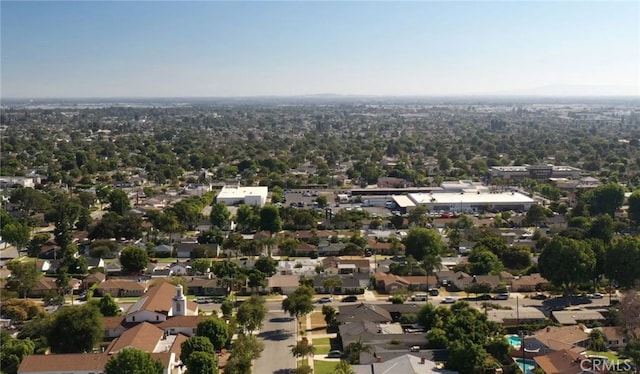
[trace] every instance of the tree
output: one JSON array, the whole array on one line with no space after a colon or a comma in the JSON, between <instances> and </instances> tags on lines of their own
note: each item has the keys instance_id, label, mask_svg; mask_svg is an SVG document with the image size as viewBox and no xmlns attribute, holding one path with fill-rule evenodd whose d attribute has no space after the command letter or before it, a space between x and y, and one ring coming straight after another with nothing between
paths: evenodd
<instances>
[{"instance_id":1,"label":"tree","mask_svg":"<svg viewBox=\"0 0 640 374\"><path fill-rule=\"evenodd\" d=\"M428 211L424 205L420 205L415 208L408 213L408 219L409 225L413 226L424 227L427 223L429 219L427 215Z\"/></svg>"},{"instance_id":2,"label":"tree","mask_svg":"<svg viewBox=\"0 0 640 374\"><path fill-rule=\"evenodd\" d=\"M212 225L219 230L224 230L228 223L231 216L228 209L226 204L222 202L212 204L211 208L211 212L209 215L209 219Z\"/></svg>"},{"instance_id":3,"label":"tree","mask_svg":"<svg viewBox=\"0 0 640 374\"><path fill-rule=\"evenodd\" d=\"M413 227L403 241L405 245L405 252L407 256L411 256L417 259L422 259L429 255L439 256L442 250L442 246L441 239L438 233L434 230L420 227Z\"/></svg>"},{"instance_id":4,"label":"tree","mask_svg":"<svg viewBox=\"0 0 640 374\"><path fill-rule=\"evenodd\" d=\"M46 233L38 233L33 236L27 245L28 256L33 257L38 257L40 253L41 248L50 238L50 234Z\"/></svg>"},{"instance_id":5,"label":"tree","mask_svg":"<svg viewBox=\"0 0 640 374\"><path fill-rule=\"evenodd\" d=\"M72 242L72 231L80 215L82 208L80 205L72 201L65 195L60 195L55 198L51 211L50 209L45 215L46 221L55 223L54 235L56 243L62 248L63 252L66 251Z\"/></svg>"},{"instance_id":6,"label":"tree","mask_svg":"<svg viewBox=\"0 0 640 374\"><path fill-rule=\"evenodd\" d=\"M454 341L449 344L449 349L450 354L449 359L446 364L447 369L455 370L462 373L474 373L479 372L483 369L485 361L488 355L485 349L479 344L473 343L466 341Z\"/></svg>"},{"instance_id":7,"label":"tree","mask_svg":"<svg viewBox=\"0 0 640 374\"><path fill-rule=\"evenodd\" d=\"M572 290L577 284L589 281L593 273L596 263L595 255L587 243L579 240L562 237L556 237L546 245L539 257L538 266L541 275L557 286L563 287L566 292Z\"/></svg>"},{"instance_id":8,"label":"tree","mask_svg":"<svg viewBox=\"0 0 640 374\"><path fill-rule=\"evenodd\" d=\"M592 351L606 351L606 338L604 334L601 330L592 329L589 335L589 346Z\"/></svg>"},{"instance_id":9,"label":"tree","mask_svg":"<svg viewBox=\"0 0 640 374\"><path fill-rule=\"evenodd\" d=\"M526 223L533 226L537 226L538 224L543 223L546 219L547 209L543 206L539 204L533 204L529 209L526 214Z\"/></svg>"},{"instance_id":10,"label":"tree","mask_svg":"<svg viewBox=\"0 0 640 374\"><path fill-rule=\"evenodd\" d=\"M615 213L622 205L624 201L624 189L618 183L611 183L603 185L597 187L593 190L588 198L590 204L589 207L591 215L607 214L614 218Z\"/></svg>"},{"instance_id":11,"label":"tree","mask_svg":"<svg viewBox=\"0 0 640 374\"><path fill-rule=\"evenodd\" d=\"M358 338L358 339L350 343L345 349L345 353L348 357L348 361L352 364L360 364L360 354L364 352L371 353L372 349L370 345L365 344L362 340Z\"/></svg>"},{"instance_id":12,"label":"tree","mask_svg":"<svg viewBox=\"0 0 640 374\"><path fill-rule=\"evenodd\" d=\"M146 250L135 246L126 246L122 251L120 255L120 262L122 267L125 272L132 273L139 273L143 271L148 266L149 260L148 255Z\"/></svg>"},{"instance_id":13,"label":"tree","mask_svg":"<svg viewBox=\"0 0 640 374\"><path fill-rule=\"evenodd\" d=\"M98 306L101 314L106 317L115 316L119 316L122 312L118 304L108 292L100 300Z\"/></svg>"},{"instance_id":14,"label":"tree","mask_svg":"<svg viewBox=\"0 0 640 374\"><path fill-rule=\"evenodd\" d=\"M343 283L342 279L338 277L328 277L324 279L322 283L323 287L325 290L329 290L329 291L332 296L336 288L341 287Z\"/></svg>"},{"instance_id":15,"label":"tree","mask_svg":"<svg viewBox=\"0 0 640 374\"><path fill-rule=\"evenodd\" d=\"M104 374L162 374L164 369L162 363L159 361L154 361L150 353L134 348L125 348L116 354L110 357L105 365Z\"/></svg>"},{"instance_id":16,"label":"tree","mask_svg":"<svg viewBox=\"0 0 640 374\"><path fill-rule=\"evenodd\" d=\"M1 235L4 240L11 244L15 246L19 253L26 245L27 245L30 239L30 231L29 227L17 222L9 223L4 226L1 231Z\"/></svg>"},{"instance_id":17,"label":"tree","mask_svg":"<svg viewBox=\"0 0 640 374\"><path fill-rule=\"evenodd\" d=\"M355 374L355 372L352 366L347 361L341 360L334 368L332 372L332 374Z\"/></svg>"},{"instance_id":18,"label":"tree","mask_svg":"<svg viewBox=\"0 0 640 374\"><path fill-rule=\"evenodd\" d=\"M637 367L640 366L640 338L634 338L629 340L623 350L623 354L627 357L631 358L631 359Z\"/></svg>"},{"instance_id":19,"label":"tree","mask_svg":"<svg viewBox=\"0 0 640 374\"><path fill-rule=\"evenodd\" d=\"M524 246L515 246L507 249L502 255L500 259L505 267L509 269L524 269L528 268L531 264L531 253L529 248Z\"/></svg>"},{"instance_id":20,"label":"tree","mask_svg":"<svg viewBox=\"0 0 640 374\"><path fill-rule=\"evenodd\" d=\"M638 237L624 236L614 241L612 246L605 254L605 260L604 273L607 278L613 280L620 286L625 288L634 286L639 279L640 281L640 275L637 270L640 265L640 240Z\"/></svg>"},{"instance_id":21,"label":"tree","mask_svg":"<svg viewBox=\"0 0 640 374\"><path fill-rule=\"evenodd\" d=\"M224 374L245 374L251 372L251 361L260 357L260 355L264 348L264 344L253 335L239 335L237 339L233 342L232 353L225 367Z\"/></svg>"},{"instance_id":22,"label":"tree","mask_svg":"<svg viewBox=\"0 0 640 374\"><path fill-rule=\"evenodd\" d=\"M300 286L287 298L282 301L282 309L298 320L298 324L300 325L300 317L309 313L313 311L313 303L312 301L313 289L307 286Z\"/></svg>"},{"instance_id":23,"label":"tree","mask_svg":"<svg viewBox=\"0 0 640 374\"><path fill-rule=\"evenodd\" d=\"M192 261L191 265L192 271L196 274L205 274L211 270L212 264L211 260L203 258L202 258Z\"/></svg>"},{"instance_id":24,"label":"tree","mask_svg":"<svg viewBox=\"0 0 640 374\"><path fill-rule=\"evenodd\" d=\"M629 218L634 222L636 226L640 225L640 190L637 190L632 193L628 199L628 203L629 207L628 210Z\"/></svg>"},{"instance_id":25,"label":"tree","mask_svg":"<svg viewBox=\"0 0 640 374\"><path fill-rule=\"evenodd\" d=\"M213 355L209 353L198 351L191 354L186 362L187 372L191 374L217 374L218 370L216 361Z\"/></svg>"},{"instance_id":26,"label":"tree","mask_svg":"<svg viewBox=\"0 0 640 374\"><path fill-rule=\"evenodd\" d=\"M221 307L221 311L223 315L223 317L227 319L231 317L233 312L234 304L230 299L226 299L222 302Z\"/></svg>"},{"instance_id":27,"label":"tree","mask_svg":"<svg viewBox=\"0 0 640 374\"><path fill-rule=\"evenodd\" d=\"M282 231L282 223L278 208L272 205L265 205L260 211L260 226L262 230L268 231L272 234Z\"/></svg>"},{"instance_id":28,"label":"tree","mask_svg":"<svg viewBox=\"0 0 640 374\"><path fill-rule=\"evenodd\" d=\"M29 339L17 339L11 336L5 329L0 332L0 366L2 369L2 373L11 374L17 373L19 365L26 356L34 353L35 346L34 342Z\"/></svg>"},{"instance_id":29,"label":"tree","mask_svg":"<svg viewBox=\"0 0 640 374\"><path fill-rule=\"evenodd\" d=\"M237 209L236 218L238 229L243 232L252 231L256 229L260 226L260 218L256 213L253 207L245 204L241 204Z\"/></svg>"},{"instance_id":30,"label":"tree","mask_svg":"<svg viewBox=\"0 0 640 374\"><path fill-rule=\"evenodd\" d=\"M277 271L277 267L278 263L275 259L268 257L261 257L254 263L254 268L262 272L268 277L273 276Z\"/></svg>"},{"instance_id":31,"label":"tree","mask_svg":"<svg viewBox=\"0 0 640 374\"><path fill-rule=\"evenodd\" d=\"M55 315L50 329L48 333L47 339L54 353L72 353L91 352L94 346L101 341L103 333L103 318L98 309L90 305L85 305L81 306L70 306L60 309Z\"/></svg>"},{"instance_id":32,"label":"tree","mask_svg":"<svg viewBox=\"0 0 640 374\"><path fill-rule=\"evenodd\" d=\"M614 222L613 218L609 215L605 214L600 214L592 220L588 233L588 237L602 240L604 243L609 244L613 238L614 230Z\"/></svg>"},{"instance_id":33,"label":"tree","mask_svg":"<svg viewBox=\"0 0 640 374\"><path fill-rule=\"evenodd\" d=\"M7 282L7 288L16 292L26 298L28 293L33 289L41 275L36 266L35 262L26 262L12 261L7 264L7 268L11 271L11 276Z\"/></svg>"},{"instance_id":34,"label":"tree","mask_svg":"<svg viewBox=\"0 0 640 374\"><path fill-rule=\"evenodd\" d=\"M31 299L24 299L11 298L3 300L2 309L2 314L7 318L9 318L16 322L20 322L34 318L45 313L43 307L37 304Z\"/></svg>"},{"instance_id":35,"label":"tree","mask_svg":"<svg viewBox=\"0 0 640 374\"><path fill-rule=\"evenodd\" d=\"M473 249L470 253L468 259L471 273L475 275L494 274L498 273L502 269L502 264L497 256L492 252L481 248Z\"/></svg>"},{"instance_id":36,"label":"tree","mask_svg":"<svg viewBox=\"0 0 640 374\"><path fill-rule=\"evenodd\" d=\"M126 192L121 189L112 189L109 193L107 198L110 205L109 210L123 216L130 210L130 201L128 197Z\"/></svg>"},{"instance_id":37,"label":"tree","mask_svg":"<svg viewBox=\"0 0 640 374\"><path fill-rule=\"evenodd\" d=\"M324 319L328 327L329 326L335 324L337 312L336 309L329 305L323 305L322 309L322 313L324 317Z\"/></svg>"},{"instance_id":38,"label":"tree","mask_svg":"<svg viewBox=\"0 0 640 374\"><path fill-rule=\"evenodd\" d=\"M303 340L299 341L296 345L292 347L291 352L294 357L299 358L306 358L315 354L316 348L312 345L309 344L307 340L303 338Z\"/></svg>"},{"instance_id":39,"label":"tree","mask_svg":"<svg viewBox=\"0 0 640 374\"><path fill-rule=\"evenodd\" d=\"M266 275L260 271L256 269L252 269L252 270L248 272L247 276L248 280L248 285L251 289L255 291L261 287L266 287L267 285Z\"/></svg>"},{"instance_id":40,"label":"tree","mask_svg":"<svg viewBox=\"0 0 640 374\"><path fill-rule=\"evenodd\" d=\"M206 337L210 340L214 347L216 351L219 351L229 343L230 337L229 331L226 323L224 320L217 318L206 318L200 322L197 326L196 331L196 335Z\"/></svg>"},{"instance_id":41,"label":"tree","mask_svg":"<svg viewBox=\"0 0 640 374\"><path fill-rule=\"evenodd\" d=\"M207 337L199 336L193 336L185 340L181 345L181 349L180 360L184 363L186 363L193 352L202 352L207 353L211 355L215 354L215 350L211 342Z\"/></svg>"},{"instance_id":42,"label":"tree","mask_svg":"<svg viewBox=\"0 0 640 374\"><path fill-rule=\"evenodd\" d=\"M262 323L267 313L267 310L264 304L264 299L254 294L250 299L241 304L238 309L236 317L239 324L243 326L251 335L256 330L262 328Z\"/></svg>"}]
</instances>

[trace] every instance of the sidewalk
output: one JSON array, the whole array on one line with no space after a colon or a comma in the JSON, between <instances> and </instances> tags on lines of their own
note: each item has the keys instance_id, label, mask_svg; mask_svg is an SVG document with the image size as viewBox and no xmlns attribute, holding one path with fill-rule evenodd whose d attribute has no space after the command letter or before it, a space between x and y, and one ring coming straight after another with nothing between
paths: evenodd
<instances>
[{"instance_id":1,"label":"sidewalk","mask_svg":"<svg viewBox=\"0 0 640 374\"><path fill-rule=\"evenodd\" d=\"M377 301L377 298L373 292L369 290L365 290L364 293L364 297L365 301Z\"/></svg>"}]
</instances>

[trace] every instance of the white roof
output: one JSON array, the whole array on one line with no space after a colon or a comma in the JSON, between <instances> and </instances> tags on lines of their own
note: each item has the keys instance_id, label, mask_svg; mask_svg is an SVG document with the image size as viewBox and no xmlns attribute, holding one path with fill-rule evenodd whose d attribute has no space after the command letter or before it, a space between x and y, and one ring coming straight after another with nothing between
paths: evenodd
<instances>
[{"instance_id":1,"label":"white roof","mask_svg":"<svg viewBox=\"0 0 640 374\"><path fill-rule=\"evenodd\" d=\"M247 187L239 186L224 186L219 193L217 197L218 199L233 198L243 198L247 196L268 196L268 186L245 186Z\"/></svg>"},{"instance_id":2,"label":"white roof","mask_svg":"<svg viewBox=\"0 0 640 374\"><path fill-rule=\"evenodd\" d=\"M533 204L535 201L531 198L523 194L516 192L506 192L502 193L467 193L463 194L459 193L436 193L428 194L422 193L408 194L409 198L417 204L458 204L462 203L471 204L500 203L507 204L507 203L522 204Z\"/></svg>"},{"instance_id":3,"label":"white roof","mask_svg":"<svg viewBox=\"0 0 640 374\"><path fill-rule=\"evenodd\" d=\"M404 195L395 195L391 197L397 205L402 208L412 207L416 207L413 201L408 197Z\"/></svg>"}]
</instances>

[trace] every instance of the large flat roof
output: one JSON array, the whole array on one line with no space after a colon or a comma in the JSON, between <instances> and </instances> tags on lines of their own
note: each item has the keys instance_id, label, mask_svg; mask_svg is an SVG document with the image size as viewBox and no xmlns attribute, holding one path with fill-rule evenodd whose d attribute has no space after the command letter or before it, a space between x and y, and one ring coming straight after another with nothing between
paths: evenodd
<instances>
[{"instance_id":1,"label":"large flat roof","mask_svg":"<svg viewBox=\"0 0 640 374\"><path fill-rule=\"evenodd\" d=\"M408 195L411 200L417 204L458 204L462 203L471 204L498 203L509 204L507 203L522 204L531 204L535 202L533 199L523 194L516 192L504 192L502 193L432 193L433 194L417 193Z\"/></svg>"},{"instance_id":2,"label":"large flat roof","mask_svg":"<svg viewBox=\"0 0 640 374\"><path fill-rule=\"evenodd\" d=\"M268 186L245 186L247 187L239 186L224 186L218 194L217 198L243 198L247 196L268 196Z\"/></svg>"}]
</instances>

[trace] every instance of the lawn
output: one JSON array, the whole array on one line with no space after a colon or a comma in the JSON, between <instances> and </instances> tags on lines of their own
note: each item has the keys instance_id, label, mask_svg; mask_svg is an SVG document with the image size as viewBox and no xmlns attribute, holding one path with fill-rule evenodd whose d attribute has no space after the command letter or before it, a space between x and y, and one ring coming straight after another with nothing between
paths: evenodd
<instances>
[{"instance_id":1,"label":"lawn","mask_svg":"<svg viewBox=\"0 0 640 374\"><path fill-rule=\"evenodd\" d=\"M320 355L324 355L328 354L331 349L330 338L326 337L322 338L316 338L312 339L312 345L316 348L316 352L315 353Z\"/></svg>"},{"instance_id":2,"label":"lawn","mask_svg":"<svg viewBox=\"0 0 640 374\"><path fill-rule=\"evenodd\" d=\"M330 361L314 360L314 374L331 374L333 371L337 363L336 361Z\"/></svg>"},{"instance_id":3,"label":"lawn","mask_svg":"<svg viewBox=\"0 0 640 374\"><path fill-rule=\"evenodd\" d=\"M617 354L618 353L613 352L597 351L588 351L586 352L587 356L592 355L606 357L609 362L614 362L620 360ZM621 361L625 361L627 360L623 360Z\"/></svg>"}]
</instances>

